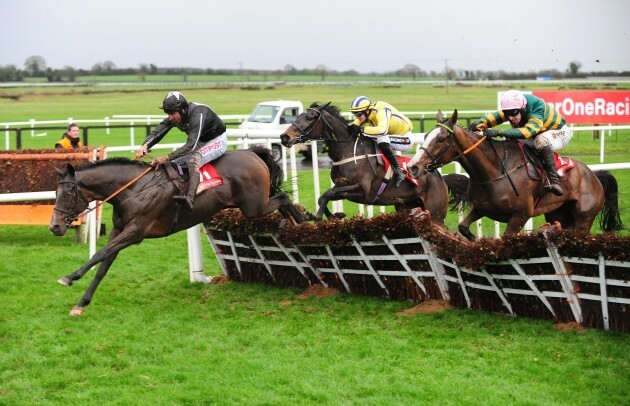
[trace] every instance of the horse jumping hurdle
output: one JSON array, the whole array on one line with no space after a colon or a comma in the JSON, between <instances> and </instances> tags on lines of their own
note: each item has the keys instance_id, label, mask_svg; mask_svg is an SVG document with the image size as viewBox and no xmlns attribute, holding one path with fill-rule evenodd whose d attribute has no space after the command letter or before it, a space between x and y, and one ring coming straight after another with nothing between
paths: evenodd
<instances>
[{"instance_id":1,"label":"horse jumping hurdle","mask_svg":"<svg viewBox=\"0 0 630 406\"><path fill-rule=\"evenodd\" d=\"M225 274L232 280L304 288L317 284L351 293L401 300L421 302L434 299L447 301L454 306L521 316L555 320L563 323L576 322L586 327L630 332L630 281L628 277L630 249L630 238L611 234L598 235L594 242L591 235L583 235L568 231L556 231L532 235L520 235L499 239L488 239L470 243L431 225L429 220L416 219L410 216L384 215L369 219L352 219L330 224L307 224L273 230L267 217L257 224L255 219L248 225L237 214L221 212L205 224L208 239Z\"/></svg>"}]
</instances>

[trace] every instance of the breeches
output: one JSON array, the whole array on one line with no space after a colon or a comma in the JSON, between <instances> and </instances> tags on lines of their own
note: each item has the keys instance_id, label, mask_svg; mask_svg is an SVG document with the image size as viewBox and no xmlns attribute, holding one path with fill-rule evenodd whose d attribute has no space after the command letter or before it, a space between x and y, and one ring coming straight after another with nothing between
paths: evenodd
<instances>
[{"instance_id":1,"label":"breeches","mask_svg":"<svg viewBox=\"0 0 630 406\"><path fill-rule=\"evenodd\" d=\"M370 137L375 139L377 143L386 143L390 144L392 149L396 151L404 152L410 149L413 144L410 137L411 132L403 135L386 135L375 137Z\"/></svg>"},{"instance_id":2,"label":"breeches","mask_svg":"<svg viewBox=\"0 0 630 406\"><path fill-rule=\"evenodd\" d=\"M550 130L542 133L536 136L534 143L536 149L540 150L546 146L550 147L552 151L560 150L566 147L572 138L573 133L569 127L565 126L563 128L555 130Z\"/></svg>"},{"instance_id":3,"label":"breeches","mask_svg":"<svg viewBox=\"0 0 630 406\"><path fill-rule=\"evenodd\" d=\"M173 161L180 164L187 163L196 163L198 167L216 159L224 154L227 149L227 136L223 134L203 144L196 150L195 150Z\"/></svg>"}]
</instances>

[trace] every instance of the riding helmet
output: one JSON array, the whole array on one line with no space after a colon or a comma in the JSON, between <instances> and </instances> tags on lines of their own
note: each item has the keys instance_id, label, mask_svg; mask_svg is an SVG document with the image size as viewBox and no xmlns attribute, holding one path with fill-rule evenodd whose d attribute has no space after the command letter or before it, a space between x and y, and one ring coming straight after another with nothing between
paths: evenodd
<instances>
[{"instance_id":1,"label":"riding helmet","mask_svg":"<svg viewBox=\"0 0 630 406\"><path fill-rule=\"evenodd\" d=\"M366 110L372 107L372 103L370 99L365 96L359 96L352 100L349 111L352 112L358 112Z\"/></svg>"},{"instance_id":2,"label":"riding helmet","mask_svg":"<svg viewBox=\"0 0 630 406\"><path fill-rule=\"evenodd\" d=\"M527 104L524 94L520 91L516 90L510 90L505 92L501 94L500 109L503 110L521 110L525 108Z\"/></svg>"},{"instance_id":3,"label":"riding helmet","mask_svg":"<svg viewBox=\"0 0 630 406\"><path fill-rule=\"evenodd\" d=\"M160 108L166 111L180 111L188 107L188 103L183 94L177 91L170 91L166 96L163 101L163 106Z\"/></svg>"}]
</instances>

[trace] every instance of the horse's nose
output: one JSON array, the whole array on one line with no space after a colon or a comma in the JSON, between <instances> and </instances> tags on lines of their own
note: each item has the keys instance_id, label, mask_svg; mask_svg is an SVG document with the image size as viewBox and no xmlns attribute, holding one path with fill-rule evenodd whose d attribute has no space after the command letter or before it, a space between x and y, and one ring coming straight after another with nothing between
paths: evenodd
<instances>
[{"instance_id":1,"label":"horse's nose","mask_svg":"<svg viewBox=\"0 0 630 406\"><path fill-rule=\"evenodd\" d=\"M49 230L54 234L56 235L59 231L59 225L57 224L50 224L49 226Z\"/></svg>"},{"instance_id":2,"label":"horse's nose","mask_svg":"<svg viewBox=\"0 0 630 406\"><path fill-rule=\"evenodd\" d=\"M288 135L285 133L283 133L280 137L282 145L286 147L288 146L289 139L290 139Z\"/></svg>"}]
</instances>

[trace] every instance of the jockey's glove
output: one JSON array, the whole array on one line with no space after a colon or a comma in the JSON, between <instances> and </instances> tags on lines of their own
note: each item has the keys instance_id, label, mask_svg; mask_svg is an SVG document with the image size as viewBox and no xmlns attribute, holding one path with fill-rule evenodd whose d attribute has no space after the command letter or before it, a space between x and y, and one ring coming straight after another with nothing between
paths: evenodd
<instances>
[{"instance_id":1,"label":"jockey's glove","mask_svg":"<svg viewBox=\"0 0 630 406\"><path fill-rule=\"evenodd\" d=\"M350 124L348 127L348 132L352 135L360 135L362 132L362 128L359 126L355 124Z\"/></svg>"},{"instance_id":2,"label":"jockey's glove","mask_svg":"<svg viewBox=\"0 0 630 406\"><path fill-rule=\"evenodd\" d=\"M169 161L169 160L168 156L163 156L161 157L157 157L152 159L150 165L156 167L164 164Z\"/></svg>"},{"instance_id":3,"label":"jockey's glove","mask_svg":"<svg viewBox=\"0 0 630 406\"><path fill-rule=\"evenodd\" d=\"M490 129L486 129L483 134L487 137L497 137L502 136L504 135L502 131L499 131Z\"/></svg>"},{"instance_id":4,"label":"jockey's glove","mask_svg":"<svg viewBox=\"0 0 630 406\"><path fill-rule=\"evenodd\" d=\"M468 130L472 132L483 132L486 127L484 123L482 122L476 121L469 125Z\"/></svg>"}]
</instances>

